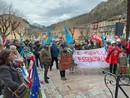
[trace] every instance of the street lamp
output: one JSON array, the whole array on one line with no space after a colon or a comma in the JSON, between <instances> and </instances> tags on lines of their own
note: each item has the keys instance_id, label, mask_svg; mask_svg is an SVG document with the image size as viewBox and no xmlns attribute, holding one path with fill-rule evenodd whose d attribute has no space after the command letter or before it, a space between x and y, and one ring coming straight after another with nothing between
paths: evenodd
<instances>
[{"instance_id":1,"label":"street lamp","mask_svg":"<svg viewBox=\"0 0 130 98\"><path fill-rule=\"evenodd\" d=\"M127 19L126 32L126 40L128 40L130 28L130 0L127 0Z\"/></svg>"}]
</instances>

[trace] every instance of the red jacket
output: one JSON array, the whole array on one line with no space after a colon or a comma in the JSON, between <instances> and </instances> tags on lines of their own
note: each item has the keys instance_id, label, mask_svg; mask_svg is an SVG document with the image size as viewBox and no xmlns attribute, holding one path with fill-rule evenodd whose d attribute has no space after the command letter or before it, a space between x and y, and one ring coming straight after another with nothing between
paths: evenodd
<instances>
[{"instance_id":1,"label":"red jacket","mask_svg":"<svg viewBox=\"0 0 130 98\"><path fill-rule=\"evenodd\" d=\"M126 52L129 53L130 53L130 42L127 42L125 45L126 50L127 48Z\"/></svg>"},{"instance_id":2,"label":"red jacket","mask_svg":"<svg viewBox=\"0 0 130 98\"><path fill-rule=\"evenodd\" d=\"M117 45L114 49L112 45L111 44L108 48L108 54L106 60L109 64L117 64L118 62L118 56L120 52L120 49Z\"/></svg>"}]
</instances>

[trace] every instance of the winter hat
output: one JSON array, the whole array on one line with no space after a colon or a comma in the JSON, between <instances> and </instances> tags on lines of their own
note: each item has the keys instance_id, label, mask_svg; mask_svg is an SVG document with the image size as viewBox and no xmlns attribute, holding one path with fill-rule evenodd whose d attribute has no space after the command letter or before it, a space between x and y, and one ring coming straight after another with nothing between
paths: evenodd
<instances>
[{"instance_id":1,"label":"winter hat","mask_svg":"<svg viewBox=\"0 0 130 98\"><path fill-rule=\"evenodd\" d=\"M115 41L120 42L121 40L119 38Z\"/></svg>"},{"instance_id":2,"label":"winter hat","mask_svg":"<svg viewBox=\"0 0 130 98\"><path fill-rule=\"evenodd\" d=\"M12 45L10 46L10 50L16 50L16 46Z\"/></svg>"},{"instance_id":3,"label":"winter hat","mask_svg":"<svg viewBox=\"0 0 130 98\"><path fill-rule=\"evenodd\" d=\"M111 43L112 44L116 43L117 42L113 40Z\"/></svg>"}]
</instances>

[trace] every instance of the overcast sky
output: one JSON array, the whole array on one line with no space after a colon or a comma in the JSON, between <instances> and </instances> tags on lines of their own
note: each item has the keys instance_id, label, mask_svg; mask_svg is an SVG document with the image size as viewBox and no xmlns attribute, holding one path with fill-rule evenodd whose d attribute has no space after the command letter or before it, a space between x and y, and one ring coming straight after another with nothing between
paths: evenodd
<instances>
[{"instance_id":1,"label":"overcast sky","mask_svg":"<svg viewBox=\"0 0 130 98\"><path fill-rule=\"evenodd\" d=\"M24 15L29 22L32 23L36 23L41 24L43 25L48 26L54 23L65 20L66 19L71 18L78 15L89 12L91 10L98 4L102 1L108 1L106 0L2 0L10 4L11 3L13 4L15 8L20 10L23 11Z\"/></svg>"}]
</instances>

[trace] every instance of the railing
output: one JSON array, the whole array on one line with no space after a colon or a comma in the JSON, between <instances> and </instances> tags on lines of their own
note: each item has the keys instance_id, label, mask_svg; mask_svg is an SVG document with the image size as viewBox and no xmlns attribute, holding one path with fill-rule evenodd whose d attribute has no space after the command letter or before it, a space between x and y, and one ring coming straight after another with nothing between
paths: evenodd
<instances>
[{"instance_id":1,"label":"railing","mask_svg":"<svg viewBox=\"0 0 130 98\"><path fill-rule=\"evenodd\" d=\"M104 70L101 70L105 73L104 80L105 84L109 91L110 91L112 98L118 98L119 91L118 93L119 89L123 92L123 93L126 98L130 98L130 96L128 96L128 95L122 87L125 86L130 86L130 75L126 74L127 75L123 74L125 75L116 75ZM115 86L115 93L113 94L112 90L111 90L109 85L114 86ZM114 77L112 78L108 78L109 76Z\"/></svg>"}]
</instances>

